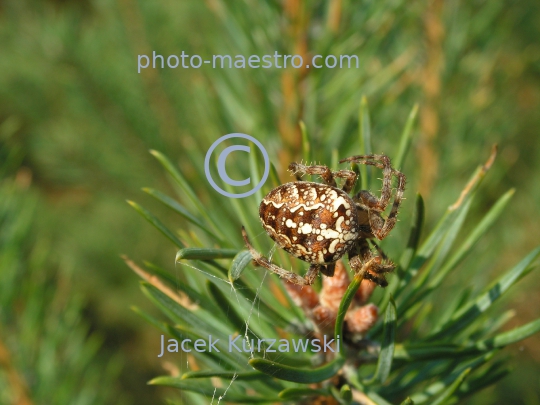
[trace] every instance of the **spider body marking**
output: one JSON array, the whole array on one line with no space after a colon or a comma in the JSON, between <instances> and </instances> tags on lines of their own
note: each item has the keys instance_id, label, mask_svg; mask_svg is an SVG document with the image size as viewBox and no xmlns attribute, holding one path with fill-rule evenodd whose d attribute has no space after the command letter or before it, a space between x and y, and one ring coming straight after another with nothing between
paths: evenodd
<instances>
[{"instance_id":1,"label":"spider body marking","mask_svg":"<svg viewBox=\"0 0 540 405\"><path fill-rule=\"evenodd\" d=\"M303 285L312 284L319 271L329 277L333 276L335 263L348 252L350 267L356 272L361 272L364 277L382 286L388 285L384 275L395 267L374 242L372 242L379 255L373 254L367 240L375 238L381 240L385 238L395 225L398 212L405 186L405 176L400 172L392 168L389 157L382 155L360 155L345 159L339 162L351 162L372 165L383 170L383 183L380 199L365 189L351 197L347 194L352 190L357 178L356 173L349 170L331 171L328 167L319 165L308 166L293 162L288 168L298 177L304 174L320 175L325 184L302 181L287 183L272 190L262 201L259 208L259 214L263 227L272 239L283 249L293 256L311 264L306 276L302 277L275 265L253 248L244 229L242 228L243 238L256 264L266 268L293 283ZM388 217L385 219L382 214L388 206L393 193L392 180L394 176L398 179L394 201ZM337 188L336 177L345 179L342 189Z\"/></svg>"},{"instance_id":2,"label":"spider body marking","mask_svg":"<svg viewBox=\"0 0 540 405\"><path fill-rule=\"evenodd\" d=\"M350 248L358 237L359 231L356 208L351 198L343 191L334 187L317 183L301 181L284 184L271 191L261 202L259 212L260 217L263 227L272 239L277 242L279 246L292 255L308 263L324 265L333 263L342 257Z\"/></svg>"}]
</instances>

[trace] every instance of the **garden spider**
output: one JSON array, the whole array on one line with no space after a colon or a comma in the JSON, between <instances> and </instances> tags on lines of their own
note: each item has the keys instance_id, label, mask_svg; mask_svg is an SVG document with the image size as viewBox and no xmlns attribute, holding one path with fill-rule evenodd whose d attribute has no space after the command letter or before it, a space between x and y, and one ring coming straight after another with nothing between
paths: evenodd
<instances>
[{"instance_id":1,"label":"garden spider","mask_svg":"<svg viewBox=\"0 0 540 405\"><path fill-rule=\"evenodd\" d=\"M358 155L341 160L340 163L348 162L375 166L383 171L381 195L379 199L367 190L362 190L352 197L348 195L356 182L357 174L350 170L341 170L333 172L326 166L316 165L307 166L299 163L291 163L289 170L299 177L305 174L321 176L325 184L302 181L297 181L284 184L272 190L262 201L259 208L259 214L263 227L272 239L283 249L293 256L310 263L310 268L304 277L277 266L253 248L243 226L242 235L255 263L277 274L292 283L302 285L312 285L319 271L330 278L334 275L335 262L348 253L350 266L355 273L362 273L363 277L372 281L383 287L387 286L385 275L396 267L386 257L375 243L371 241L379 255L373 255L367 239L383 240L395 226L405 186L406 176L393 168L389 158L384 155ZM389 203L393 193L392 180L394 175L398 181L395 196L389 215L385 220L382 215ZM336 178L344 179L343 189L337 188Z\"/></svg>"}]
</instances>

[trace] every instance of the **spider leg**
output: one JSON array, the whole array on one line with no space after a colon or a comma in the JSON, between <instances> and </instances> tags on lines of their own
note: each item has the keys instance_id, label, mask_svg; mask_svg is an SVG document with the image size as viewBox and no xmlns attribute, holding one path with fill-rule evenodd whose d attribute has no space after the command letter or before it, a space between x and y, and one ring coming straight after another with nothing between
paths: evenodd
<instances>
[{"instance_id":1,"label":"spider leg","mask_svg":"<svg viewBox=\"0 0 540 405\"><path fill-rule=\"evenodd\" d=\"M363 273L364 278L374 282L380 286L383 287L389 286L385 276L388 272L392 271L396 267L391 264L382 263L382 259L378 256L376 256L364 263L359 272Z\"/></svg>"},{"instance_id":2,"label":"spider leg","mask_svg":"<svg viewBox=\"0 0 540 405\"><path fill-rule=\"evenodd\" d=\"M370 243L374 246L377 251L379 255L383 260L387 261L389 260L388 257L380 247L379 245L372 240L369 240Z\"/></svg>"},{"instance_id":3,"label":"spider leg","mask_svg":"<svg viewBox=\"0 0 540 405\"><path fill-rule=\"evenodd\" d=\"M385 287L389 284L384 276L395 268L394 264L390 262L384 257L373 255L370 250L366 239L360 239L357 244L349 253L349 262L351 267L356 274L361 273L365 279L372 281L382 287Z\"/></svg>"},{"instance_id":4,"label":"spider leg","mask_svg":"<svg viewBox=\"0 0 540 405\"><path fill-rule=\"evenodd\" d=\"M322 274L323 274L328 277L332 277L334 276L335 268L336 264L335 263L331 263L333 264L325 265L321 266L320 270Z\"/></svg>"},{"instance_id":5,"label":"spider leg","mask_svg":"<svg viewBox=\"0 0 540 405\"><path fill-rule=\"evenodd\" d=\"M385 238L395 225L397 221L397 216L405 188L406 178L404 174L394 169L391 165L390 159L384 155L358 155L343 160L339 163L350 162L372 165L383 170L383 181L380 198L376 197L368 191L360 191L353 199L360 202L368 208L370 224L374 235L380 240ZM392 177L394 176L398 179L398 183L394 200L392 207L387 219L385 221L380 215L388 206L392 193Z\"/></svg>"},{"instance_id":6,"label":"spider leg","mask_svg":"<svg viewBox=\"0 0 540 405\"><path fill-rule=\"evenodd\" d=\"M328 186L338 187L335 178L341 178L345 179L342 189L347 193L351 191L357 179L357 174L350 170L341 170L333 172L326 166L320 165L312 165L308 166L294 162L289 165L289 171L293 172L297 178L304 174L315 175L319 175Z\"/></svg>"},{"instance_id":7,"label":"spider leg","mask_svg":"<svg viewBox=\"0 0 540 405\"><path fill-rule=\"evenodd\" d=\"M319 271L320 265L311 265L304 278L291 271L286 270L272 263L260 253L254 249L251 245L244 227L242 225L242 235L246 246L250 252L255 263L259 266L263 267L285 279L291 283L301 285L312 285Z\"/></svg>"},{"instance_id":8,"label":"spider leg","mask_svg":"<svg viewBox=\"0 0 540 405\"><path fill-rule=\"evenodd\" d=\"M333 173L335 177L337 177L345 179L345 181L342 187L342 189L345 193L349 193L352 190L357 179L357 175L354 171L348 170L340 170Z\"/></svg>"},{"instance_id":9,"label":"spider leg","mask_svg":"<svg viewBox=\"0 0 540 405\"><path fill-rule=\"evenodd\" d=\"M321 267L320 265L315 264L311 264L306 274L303 279L304 281L305 279L306 284L309 285L313 284L318 274ZM293 274L296 276L295 272Z\"/></svg>"}]
</instances>

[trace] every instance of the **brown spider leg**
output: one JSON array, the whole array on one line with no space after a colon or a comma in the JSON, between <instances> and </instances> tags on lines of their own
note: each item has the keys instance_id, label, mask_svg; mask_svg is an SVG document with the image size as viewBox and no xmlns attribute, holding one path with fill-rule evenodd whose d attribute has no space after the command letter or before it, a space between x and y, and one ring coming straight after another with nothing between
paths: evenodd
<instances>
[{"instance_id":1,"label":"brown spider leg","mask_svg":"<svg viewBox=\"0 0 540 405\"><path fill-rule=\"evenodd\" d=\"M386 220L383 220L380 215L378 211L370 211L369 214L370 223L372 226L372 231L375 236L380 240L384 239L394 227L397 221L398 212L401 202L403 195L406 180L404 175L398 172L399 173L398 180L398 185L396 193L392 207L390 212Z\"/></svg>"},{"instance_id":2,"label":"brown spider leg","mask_svg":"<svg viewBox=\"0 0 540 405\"><path fill-rule=\"evenodd\" d=\"M373 255L365 237L360 239L358 239L354 246L350 249L349 254L349 260L351 267L355 272L361 267L362 263L372 258Z\"/></svg>"},{"instance_id":3,"label":"brown spider leg","mask_svg":"<svg viewBox=\"0 0 540 405\"><path fill-rule=\"evenodd\" d=\"M378 253L380 257L382 257L384 263L391 265L395 268L395 265L388 257L377 243L371 239L368 241L377 249L377 253Z\"/></svg>"},{"instance_id":4,"label":"brown spider leg","mask_svg":"<svg viewBox=\"0 0 540 405\"><path fill-rule=\"evenodd\" d=\"M371 232L377 239L382 240L389 234L397 222L397 216L401 200L402 193L396 196L389 215L386 219L383 218L380 211L376 207L372 208L369 199L377 199L367 191L362 191L353 197L353 201L358 202L366 208Z\"/></svg>"},{"instance_id":5,"label":"brown spider leg","mask_svg":"<svg viewBox=\"0 0 540 405\"><path fill-rule=\"evenodd\" d=\"M368 244L365 239L360 239L357 244L349 253L349 262L352 269L356 274L361 273L365 279L372 281L382 287L386 287L388 284L385 277L386 273L392 271L395 267L392 263L388 262L385 263L381 257L372 255Z\"/></svg>"},{"instance_id":6,"label":"brown spider leg","mask_svg":"<svg viewBox=\"0 0 540 405\"><path fill-rule=\"evenodd\" d=\"M324 265L320 267L320 269L321 273L328 277L332 277L334 276L335 268L336 264L335 263L331 263L333 264Z\"/></svg>"},{"instance_id":7,"label":"brown spider leg","mask_svg":"<svg viewBox=\"0 0 540 405\"><path fill-rule=\"evenodd\" d=\"M381 258L385 261L389 261L388 257L380 247L379 245L372 240L369 240L369 244L370 243L374 246L378 253Z\"/></svg>"},{"instance_id":8,"label":"brown spider leg","mask_svg":"<svg viewBox=\"0 0 540 405\"><path fill-rule=\"evenodd\" d=\"M381 257L383 261L382 264L382 268L387 269L386 272L393 271L391 270L395 269L395 265L388 257L380 247L380 246L371 239L370 238L369 243L373 244L373 245L377 251L379 256Z\"/></svg>"},{"instance_id":9,"label":"brown spider leg","mask_svg":"<svg viewBox=\"0 0 540 405\"><path fill-rule=\"evenodd\" d=\"M341 170L333 172L327 167L322 165L314 165L308 166L294 162L289 165L289 171L293 172L298 180L298 175L308 174L311 175L319 175L328 186L338 187L334 177L345 179L342 189L347 193L351 191L357 179L357 175L355 172L348 170Z\"/></svg>"},{"instance_id":10,"label":"brown spider leg","mask_svg":"<svg viewBox=\"0 0 540 405\"><path fill-rule=\"evenodd\" d=\"M354 156L340 161L340 163L347 162L371 165L383 170L383 182L381 190L381 197L378 199L368 192L367 191L361 192L366 200L364 203L371 208L379 210L381 212L385 210L391 197L392 191L392 175L398 176L399 172L392 168L390 160L386 155L360 155L358 156Z\"/></svg>"},{"instance_id":11,"label":"brown spider leg","mask_svg":"<svg viewBox=\"0 0 540 405\"><path fill-rule=\"evenodd\" d=\"M315 264L311 264L306 274L303 279L304 279L307 285L312 285L314 282L322 266ZM297 275L294 273L293 273L293 274Z\"/></svg>"},{"instance_id":12,"label":"brown spider leg","mask_svg":"<svg viewBox=\"0 0 540 405\"><path fill-rule=\"evenodd\" d=\"M244 227L242 225L242 235L246 246L250 252L255 263L260 266L265 268L281 277L286 279L290 283L301 285L312 285L318 273L320 265L311 265L305 277L300 276L291 271L286 270L273 264L265 257L257 251L251 245Z\"/></svg>"},{"instance_id":13,"label":"brown spider leg","mask_svg":"<svg viewBox=\"0 0 540 405\"><path fill-rule=\"evenodd\" d=\"M380 240L384 239L393 228L397 220L397 216L405 187L406 178L404 174L392 168L390 160L387 156L381 155L360 155L345 159L339 162L353 162L371 165L375 166L383 170L383 183L381 191L381 196L379 199L369 192L364 190L359 192L353 199L359 201L368 208L370 224L374 235ZM392 176L398 177L398 183L392 208L386 220L381 217L380 213L386 209L392 194Z\"/></svg>"},{"instance_id":14,"label":"brown spider leg","mask_svg":"<svg viewBox=\"0 0 540 405\"><path fill-rule=\"evenodd\" d=\"M342 178L346 179L345 180L344 185L343 183L342 189L344 192L349 193L353 188L355 184L357 179L357 175L354 171L346 170L340 170L333 173L335 177Z\"/></svg>"},{"instance_id":15,"label":"brown spider leg","mask_svg":"<svg viewBox=\"0 0 540 405\"><path fill-rule=\"evenodd\" d=\"M305 174L314 175L319 175L327 185L337 187L337 185L332 172L328 167L321 165L315 165L307 166L296 162L294 162L289 165L288 170L295 174L296 176L300 175L301 176Z\"/></svg>"},{"instance_id":16,"label":"brown spider leg","mask_svg":"<svg viewBox=\"0 0 540 405\"><path fill-rule=\"evenodd\" d=\"M379 235L375 234L379 239L383 239L392 229L397 221L397 217L399 208L402 200L405 187L406 179L405 175L397 171L398 175L398 184L392 208L388 217L383 226L378 233Z\"/></svg>"}]
</instances>

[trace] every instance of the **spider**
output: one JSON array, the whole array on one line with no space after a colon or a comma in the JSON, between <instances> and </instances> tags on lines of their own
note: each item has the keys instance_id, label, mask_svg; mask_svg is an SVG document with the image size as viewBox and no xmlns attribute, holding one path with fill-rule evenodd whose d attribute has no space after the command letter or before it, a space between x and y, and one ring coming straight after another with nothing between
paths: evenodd
<instances>
[{"instance_id":1,"label":"spider","mask_svg":"<svg viewBox=\"0 0 540 405\"><path fill-rule=\"evenodd\" d=\"M405 186L406 176L393 168L389 158L384 155L358 155L341 160L340 163L349 162L375 166L383 171L381 195L379 199L367 190L362 190L352 197L348 195L356 182L357 174L350 170L331 171L328 167L321 165L313 165L307 166L300 163L291 163L288 170L297 176L297 181L284 184L272 190L262 201L259 208L259 214L263 227L276 244L293 256L311 264L304 277L276 265L253 248L243 226L242 231L243 238L256 264L277 274L292 283L300 285L312 285L319 271L327 277L333 277L336 262L348 253L349 263L355 273L362 273L365 278L374 282L383 287L388 285L385 274L396 268L372 239L382 240L388 235L395 225ZM392 182L393 175L398 181L395 196L389 215L386 220L382 215L389 203L393 193ZM325 184L298 180L304 174L319 175ZM336 178L345 179L342 188L337 187ZM372 253L368 240L373 244L379 255Z\"/></svg>"}]
</instances>

